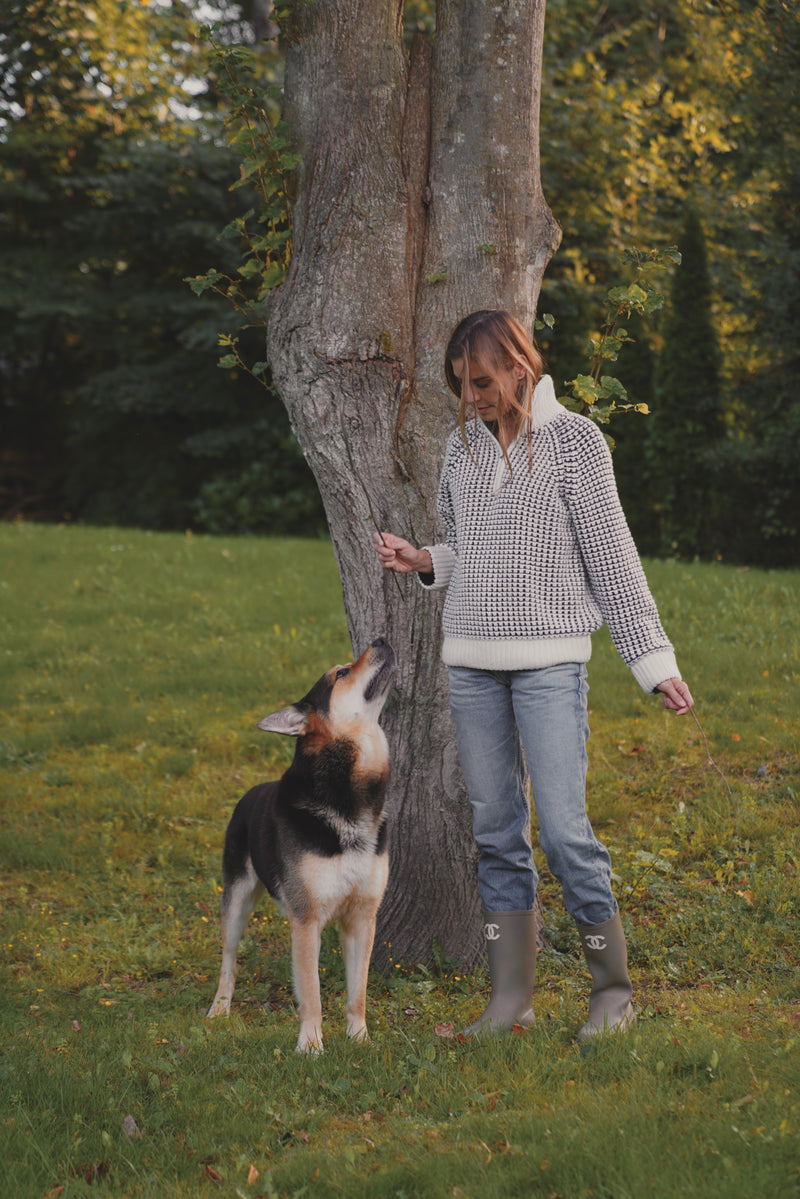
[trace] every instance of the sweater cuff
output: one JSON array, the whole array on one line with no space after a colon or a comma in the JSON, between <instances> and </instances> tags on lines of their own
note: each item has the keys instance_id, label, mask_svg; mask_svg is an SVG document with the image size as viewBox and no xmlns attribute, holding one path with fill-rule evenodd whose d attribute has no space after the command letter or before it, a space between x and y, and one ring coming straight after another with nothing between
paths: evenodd
<instances>
[{"instance_id":1,"label":"sweater cuff","mask_svg":"<svg viewBox=\"0 0 800 1199\"><path fill-rule=\"evenodd\" d=\"M673 650L659 650L648 654L631 664L630 668L636 680L646 693L653 693L660 683L672 678L680 679L681 677Z\"/></svg>"},{"instance_id":2,"label":"sweater cuff","mask_svg":"<svg viewBox=\"0 0 800 1199\"><path fill-rule=\"evenodd\" d=\"M433 566L433 574L424 574L418 573L418 580L423 588L434 591L445 589L449 584L455 569L456 556L453 550L445 544L430 546L423 546L422 549L427 550L430 555Z\"/></svg>"}]
</instances>

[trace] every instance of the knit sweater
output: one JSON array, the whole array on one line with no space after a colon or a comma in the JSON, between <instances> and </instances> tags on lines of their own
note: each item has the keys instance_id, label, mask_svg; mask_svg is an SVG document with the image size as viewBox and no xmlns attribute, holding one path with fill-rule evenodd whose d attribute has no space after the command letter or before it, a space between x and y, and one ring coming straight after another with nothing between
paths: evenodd
<instances>
[{"instance_id":1,"label":"knit sweater","mask_svg":"<svg viewBox=\"0 0 800 1199\"><path fill-rule=\"evenodd\" d=\"M431 590L447 589L442 619L444 663L490 670L536 669L566 662L587 662L591 654L591 633L606 623L616 648L642 688L649 693L668 678L680 678L672 646L664 632L618 498L609 449L595 423L567 410L556 399L551 378L543 375L533 393L529 440L527 430L507 449L511 470L495 437L481 421L465 423L466 445L459 428L448 438L437 504L446 532L446 542L426 547L433 563L433 575L420 576L421 584Z\"/></svg>"}]
</instances>

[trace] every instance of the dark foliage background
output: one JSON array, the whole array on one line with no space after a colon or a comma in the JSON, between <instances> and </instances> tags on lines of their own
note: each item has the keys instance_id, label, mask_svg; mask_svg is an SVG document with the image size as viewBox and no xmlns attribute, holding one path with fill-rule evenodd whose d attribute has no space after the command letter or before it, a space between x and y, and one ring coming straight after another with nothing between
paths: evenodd
<instances>
[{"instance_id":1,"label":"dark foliage background","mask_svg":"<svg viewBox=\"0 0 800 1199\"><path fill-rule=\"evenodd\" d=\"M0 516L233 532L322 534L325 526L317 493L276 396L241 369L219 369L219 335L233 328L234 316L212 292L194 296L184 281L213 267L234 275L243 250L237 239L218 235L249 203L243 190L229 190L240 169L225 132L228 103L200 39L193 2L24 4L10 0L0 25ZM620 493L643 552L779 566L798 562L800 407L796 392L800 295L800 133L792 115L800 52L800 13L788 0L646 3L642 0L548 0L542 113L543 179L548 200L563 229L563 242L546 275L540 309L555 316L554 328L542 330L543 349L558 389L587 368L587 341L599 326L607 288L624 281L618 259L623 247L681 247L683 263L665 283L669 302L647 323L629 322L629 341L609 369L653 415L620 417L612 426ZM219 4L223 38L253 43L250 81L265 88L280 81L282 51L270 25L262 4ZM407 31L432 32L435 5L421 0L406 5ZM250 361L262 357L263 331L253 327L239 343Z\"/></svg>"}]
</instances>

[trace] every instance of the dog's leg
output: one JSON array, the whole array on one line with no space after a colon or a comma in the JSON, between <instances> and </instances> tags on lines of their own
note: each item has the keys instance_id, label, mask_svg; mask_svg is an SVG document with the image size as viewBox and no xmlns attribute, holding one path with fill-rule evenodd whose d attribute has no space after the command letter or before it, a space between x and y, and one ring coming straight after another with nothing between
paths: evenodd
<instances>
[{"instance_id":1,"label":"dog's leg","mask_svg":"<svg viewBox=\"0 0 800 1199\"><path fill-rule=\"evenodd\" d=\"M346 1016L348 1036L359 1041L367 1040L366 1011L366 996L369 965L374 941L377 905L373 904L366 905L358 904L340 917L340 935L345 961L347 992Z\"/></svg>"},{"instance_id":2,"label":"dog's leg","mask_svg":"<svg viewBox=\"0 0 800 1199\"><path fill-rule=\"evenodd\" d=\"M214 1000L207 1014L208 1018L229 1014L237 973L237 948L252 910L264 889L249 861L246 873L225 886L221 901L222 962L218 987Z\"/></svg>"},{"instance_id":3,"label":"dog's leg","mask_svg":"<svg viewBox=\"0 0 800 1199\"><path fill-rule=\"evenodd\" d=\"M315 919L300 920L289 913L292 938L292 953L293 981L300 1019L300 1029L296 1050L305 1053L318 1053L322 1051L322 1012L319 973L319 959L322 925Z\"/></svg>"}]
</instances>

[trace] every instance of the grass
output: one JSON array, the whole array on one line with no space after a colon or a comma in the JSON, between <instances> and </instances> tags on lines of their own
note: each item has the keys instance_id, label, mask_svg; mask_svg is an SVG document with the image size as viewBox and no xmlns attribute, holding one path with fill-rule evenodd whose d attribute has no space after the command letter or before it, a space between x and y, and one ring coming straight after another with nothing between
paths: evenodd
<instances>
[{"instance_id":1,"label":"grass","mask_svg":"<svg viewBox=\"0 0 800 1199\"><path fill-rule=\"evenodd\" d=\"M258 909L241 948L241 971L231 1021L205 1022L218 971L217 905L221 838L232 805L248 784L281 771L293 747L254 730L258 717L301 694L324 667L350 655L331 547L318 542L223 539L19 525L0 527L0 937L0 1146L5 1194L17 1196L338 1196L540 1196L544 1199L788 1196L800 1194L800 993L798 969L800 575L670 563L648 563L648 574L692 688L718 774L695 723L669 716L638 691L602 633L591 666L590 809L595 826L612 851L640 1017L636 1030L582 1056L572 1038L584 1015L589 984L555 885L540 862L551 947L540 956L536 1029L481 1044L452 1035L481 1009L487 980L444 963L438 975L408 967L370 979L371 1043L354 1047L343 1038L343 970L334 929L326 931L322 955L327 1033L323 1058L296 1057L287 925L269 903Z\"/></svg>"}]
</instances>

